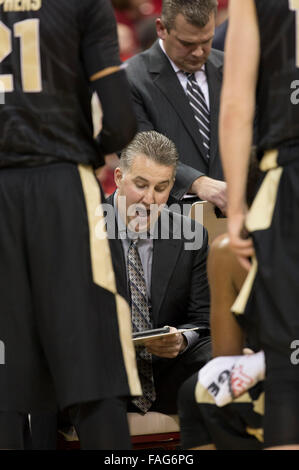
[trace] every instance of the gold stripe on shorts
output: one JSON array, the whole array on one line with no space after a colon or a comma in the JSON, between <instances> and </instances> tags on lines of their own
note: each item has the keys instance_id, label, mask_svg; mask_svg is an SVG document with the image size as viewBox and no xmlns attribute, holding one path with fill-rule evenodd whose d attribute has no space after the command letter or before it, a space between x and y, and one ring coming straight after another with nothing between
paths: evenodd
<instances>
[{"instance_id":1,"label":"gold stripe on shorts","mask_svg":"<svg viewBox=\"0 0 299 470\"><path fill-rule=\"evenodd\" d=\"M264 410L265 394L263 391L259 396L257 400L253 401L254 406L253 408L255 412L263 416L264 414Z\"/></svg>"},{"instance_id":2,"label":"gold stripe on shorts","mask_svg":"<svg viewBox=\"0 0 299 470\"><path fill-rule=\"evenodd\" d=\"M115 277L112 262L108 236L105 227L105 221L101 204L101 192L93 171L91 167L82 165L78 165L78 169L80 176L85 199L89 226L90 242L90 250L93 280L94 283L114 294L117 314L121 345L130 391L132 395L141 395L142 393L137 370L135 350L132 340L132 329L130 309L126 301L117 293Z\"/></svg>"},{"instance_id":3,"label":"gold stripe on shorts","mask_svg":"<svg viewBox=\"0 0 299 470\"><path fill-rule=\"evenodd\" d=\"M131 339L132 337L132 326L131 315L129 307L126 301L123 297L116 293L116 305L121 344L125 366L127 372L129 387L132 395L142 395L142 390L139 378L136 362L135 348Z\"/></svg>"},{"instance_id":4,"label":"gold stripe on shorts","mask_svg":"<svg viewBox=\"0 0 299 470\"><path fill-rule=\"evenodd\" d=\"M246 430L247 434L251 435L256 438L259 442L263 443L264 441L264 432L263 428L254 428L246 427Z\"/></svg>"},{"instance_id":5,"label":"gold stripe on shorts","mask_svg":"<svg viewBox=\"0 0 299 470\"><path fill-rule=\"evenodd\" d=\"M235 315L239 315L244 313L252 288L256 276L258 264L256 259L254 256L252 259L252 265L250 270L237 297L232 307L231 306L231 310Z\"/></svg>"},{"instance_id":6,"label":"gold stripe on shorts","mask_svg":"<svg viewBox=\"0 0 299 470\"><path fill-rule=\"evenodd\" d=\"M282 167L278 167L277 164L278 150L274 150L272 151L266 152L260 164L260 168L263 171L268 171L247 215L245 224L248 231L253 232L259 230L266 230L271 226L273 214L276 202L279 184L283 169Z\"/></svg>"},{"instance_id":7,"label":"gold stripe on shorts","mask_svg":"<svg viewBox=\"0 0 299 470\"><path fill-rule=\"evenodd\" d=\"M278 150L271 150L266 152L260 164L260 169L263 171L268 171L257 194L247 215L245 224L248 231L253 232L259 230L267 230L271 225L277 197L278 189L283 169L283 168L277 166ZM241 290L231 309L234 314L243 314L256 276L258 265L255 256L252 261L252 267L248 274Z\"/></svg>"}]
</instances>

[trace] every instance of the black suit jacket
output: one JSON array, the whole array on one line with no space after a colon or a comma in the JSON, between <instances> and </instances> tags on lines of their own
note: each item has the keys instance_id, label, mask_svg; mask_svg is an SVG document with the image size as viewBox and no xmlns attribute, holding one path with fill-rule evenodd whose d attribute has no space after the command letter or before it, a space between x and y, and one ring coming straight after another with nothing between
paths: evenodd
<instances>
[{"instance_id":1,"label":"black suit jacket","mask_svg":"<svg viewBox=\"0 0 299 470\"><path fill-rule=\"evenodd\" d=\"M206 269L206 262L208 246L208 237L206 229L190 218L192 225L192 231L196 230L203 233L202 246L196 250L184 250L185 243L191 243L183 234L181 239L174 239L173 234L179 232L182 225L183 216L169 211L170 222L170 239L154 239L153 246L153 257L151 283L151 295L153 328L169 325L178 328L190 328L198 326L203 330L207 330L209 326L209 290ZM108 224L107 229L111 248L118 292L129 300L126 267L121 240L116 238L117 226L112 226ZM106 201L113 206L113 194ZM160 230L160 219L156 229Z\"/></svg>"},{"instance_id":2,"label":"black suit jacket","mask_svg":"<svg viewBox=\"0 0 299 470\"><path fill-rule=\"evenodd\" d=\"M209 88L211 127L211 136L210 159L206 158L201 136L188 99L168 59L156 41L150 49L135 56L128 61L127 73L131 88L139 131L155 130L165 135L175 143L179 153L180 162L174 187L171 194L174 198L179 199L186 193L195 179L204 174L213 178L223 180L223 175L219 154L218 139L218 121L223 62L223 52L212 50L206 65L206 70Z\"/></svg>"}]
</instances>

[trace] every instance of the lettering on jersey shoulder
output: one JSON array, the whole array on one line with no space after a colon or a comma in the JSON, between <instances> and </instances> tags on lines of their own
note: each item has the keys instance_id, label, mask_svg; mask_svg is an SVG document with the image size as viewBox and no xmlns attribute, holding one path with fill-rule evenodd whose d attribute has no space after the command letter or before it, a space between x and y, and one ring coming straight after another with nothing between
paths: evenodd
<instances>
[{"instance_id":1,"label":"lettering on jersey shoulder","mask_svg":"<svg viewBox=\"0 0 299 470\"><path fill-rule=\"evenodd\" d=\"M294 105L298 105L299 103L299 80L294 80L291 84L291 89L295 90L291 93L291 103Z\"/></svg>"},{"instance_id":2,"label":"lettering on jersey shoulder","mask_svg":"<svg viewBox=\"0 0 299 470\"><path fill-rule=\"evenodd\" d=\"M292 354L291 353L290 360L293 365L298 365L299 363L299 340L295 340L290 344L290 348L292 349L296 349L295 350Z\"/></svg>"},{"instance_id":3,"label":"lettering on jersey shoulder","mask_svg":"<svg viewBox=\"0 0 299 470\"><path fill-rule=\"evenodd\" d=\"M2 6L4 12L8 12L11 11L16 12L21 11L19 12L28 11L38 11L42 6L42 0L0 0L0 6Z\"/></svg>"}]
</instances>

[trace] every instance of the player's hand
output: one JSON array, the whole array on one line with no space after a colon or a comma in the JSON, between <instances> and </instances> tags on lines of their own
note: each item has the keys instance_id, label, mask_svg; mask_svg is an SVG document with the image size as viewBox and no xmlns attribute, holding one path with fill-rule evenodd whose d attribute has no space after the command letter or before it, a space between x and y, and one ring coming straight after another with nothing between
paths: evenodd
<instances>
[{"instance_id":1,"label":"player's hand","mask_svg":"<svg viewBox=\"0 0 299 470\"><path fill-rule=\"evenodd\" d=\"M230 241L230 245L232 250L235 254L239 261L242 266L248 271L250 270L251 266L250 258L254 255L254 247L253 243L252 238L245 238L245 228L244 230L245 214L243 213L229 215L228 222L228 230Z\"/></svg>"},{"instance_id":2,"label":"player's hand","mask_svg":"<svg viewBox=\"0 0 299 470\"><path fill-rule=\"evenodd\" d=\"M221 210L223 214L226 214L227 204L227 185L225 182L211 178L206 176L202 176L195 180L190 188L190 192L197 195L201 200L205 200L210 202L216 206Z\"/></svg>"},{"instance_id":3,"label":"player's hand","mask_svg":"<svg viewBox=\"0 0 299 470\"><path fill-rule=\"evenodd\" d=\"M162 358L167 358L172 359L177 357L179 353L185 349L187 345L187 341L185 337L182 333L178 333L170 335L165 335L165 337L156 338L152 338L143 342L146 347L148 352ZM170 332L174 333L178 330L173 327L170 327Z\"/></svg>"}]
</instances>

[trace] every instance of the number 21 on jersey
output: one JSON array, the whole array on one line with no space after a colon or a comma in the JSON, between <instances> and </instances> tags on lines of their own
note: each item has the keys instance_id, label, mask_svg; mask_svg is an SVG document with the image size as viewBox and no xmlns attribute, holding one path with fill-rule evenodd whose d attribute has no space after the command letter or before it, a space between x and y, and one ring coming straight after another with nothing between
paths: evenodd
<instances>
[{"instance_id":1,"label":"number 21 on jersey","mask_svg":"<svg viewBox=\"0 0 299 470\"><path fill-rule=\"evenodd\" d=\"M42 91L41 66L39 36L39 19L28 19L14 24L13 31L15 37L20 38L20 52L22 88L24 92L33 93L37 93ZM10 29L0 21L0 63L12 53L12 33ZM3 92L8 93L14 91L14 78L12 74L0 74L0 80L2 84Z\"/></svg>"},{"instance_id":2,"label":"number 21 on jersey","mask_svg":"<svg viewBox=\"0 0 299 470\"><path fill-rule=\"evenodd\" d=\"M290 10L295 11L296 15L296 65L299 69L299 0L289 0L289 6Z\"/></svg>"}]
</instances>

